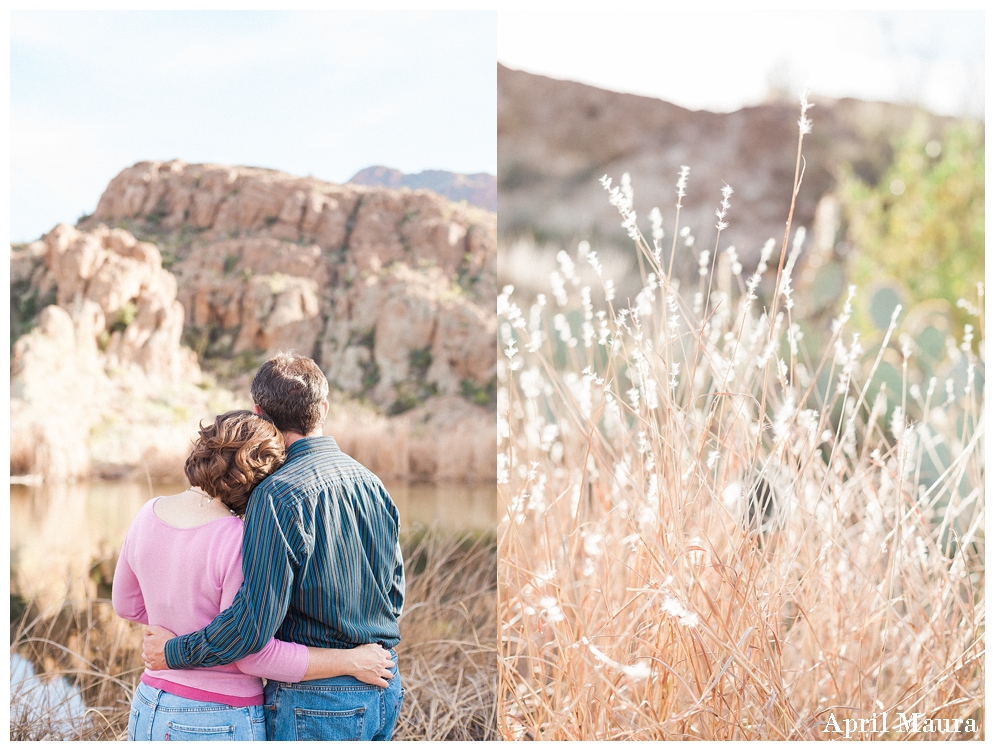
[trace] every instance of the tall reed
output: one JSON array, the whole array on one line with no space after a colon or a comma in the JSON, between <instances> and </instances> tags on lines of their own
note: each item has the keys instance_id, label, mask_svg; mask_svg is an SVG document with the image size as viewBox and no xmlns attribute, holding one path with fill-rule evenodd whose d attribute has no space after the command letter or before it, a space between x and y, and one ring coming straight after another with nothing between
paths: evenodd
<instances>
[{"instance_id":1,"label":"tall reed","mask_svg":"<svg viewBox=\"0 0 995 751\"><path fill-rule=\"evenodd\" d=\"M976 384L982 367L966 330L964 343L948 342L950 378L919 383L914 342L898 332L898 309L878 351L863 355L860 339L846 330L855 295L853 288L820 346L809 351L794 316L793 281L805 234L792 228L794 201L803 173L802 142L811 125L803 98L794 189L782 242L768 242L755 273L746 277L734 249L719 250L734 195L727 185L720 194L713 242L702 248L679 220L689 170L681 168L672 238L666 248L662 213L654 209L649 240L638 227L628 177L602 180L639 254L643 286L635 300L621 304L595 253L582 243L577 258L561 251L549 292L527 305L507 286L498 298L500 345L498 412L498 493L507 511L499 529L499 723L505 739L829 739L847 719L868 721L849 738L983 738L984 572L983 396ZM890 395L873 380L886 349L901 359L902 389ZM696 253L700 276L690 289L672 276L677 253ZM983 290L979 287L977 328L983 338ZM764 304L758 290L773 280L773 292ZM582 283L592 272L600 291Z\"/></svg>"},{"instance_id":2,"label":"tall reed","mask_svg":"<svg viewBox=\"0 0 995 751\"><path fill-rule=\"evenodd\" d=\"M398 740L492 740L496 738L496 627L495 615L496 543L493 533L454 535L434 530L407 533L402 539L407 575L406 605L401 621L402 641L398 648L399 667L406 693L395 735ZM106 600L92 598L81 601L66 600L55 610L42 611L33 603L17 606L11 625L11 654L30 661L39 679L11 681L10 740L125 740L131 698L142 671L140 627L117 618Z\"/></svg>"}]
</instances>

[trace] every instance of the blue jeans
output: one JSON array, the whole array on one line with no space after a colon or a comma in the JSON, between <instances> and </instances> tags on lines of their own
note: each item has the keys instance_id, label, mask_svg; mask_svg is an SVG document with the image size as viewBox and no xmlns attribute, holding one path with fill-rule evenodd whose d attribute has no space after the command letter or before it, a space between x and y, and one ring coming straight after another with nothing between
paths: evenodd
<instances>
[{"instance_id":1,"label":"blue jeans","mask_svg":"<svg viewBox=\"0 0 995 751\"><path fill-rule=\"evenodd\" d=\"M261 706L236 707L224 704L191 700L140 683L133 699L128 728L128 740L157 741L266 741L265 720Z\"/></svg>"},{"instance_id":2,"label":"blue jeans","mask_svg":"<svg viewBox=\"0 0 995 751\"><path fill-rule=\"evenodd\" d=\"M399 715L404 691L396 668L397 657L395 651L390 650L395 664L393 677L384 689L364 683L350 676L346 676L296 683L266 682L264 709L269 740L362 740L371 741L390 740Z\"/></svg>"}]
</instances>

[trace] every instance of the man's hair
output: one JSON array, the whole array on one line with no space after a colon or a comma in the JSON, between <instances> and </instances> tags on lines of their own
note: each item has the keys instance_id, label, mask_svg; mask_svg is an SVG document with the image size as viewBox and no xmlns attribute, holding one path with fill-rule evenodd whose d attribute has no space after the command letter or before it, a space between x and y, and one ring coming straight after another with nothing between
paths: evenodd
<instances>
[{"instance_id":1,"label":"man's hair","mask_svg":"<svg viewBox=\"0 0 995 751\"><path fill-rule=\"evenodd\" d=\"M328 381L318 366L311 358L288 353L278 353L263 364L256 373L251 386L251 394L255 403L280 431L291 431L304 435L310 434L323 419L322 405L328 394Z\"/></svg>"},{"instance_id":2,"label":"man's hair","mask_svg":"<svg viewBox=\"0 0 995 751\"><path fill-rule=\"evenodd\" d=\"M262 480L281 466L285 460L285 449L283 437L272 422L249 411L239 410L220 415L208 426L201 425L199 435L184 466L185 474L191 485L198 486L211 496L218 498L237 515L244 515L251 490Z\"/></svg>"}]
</instances>

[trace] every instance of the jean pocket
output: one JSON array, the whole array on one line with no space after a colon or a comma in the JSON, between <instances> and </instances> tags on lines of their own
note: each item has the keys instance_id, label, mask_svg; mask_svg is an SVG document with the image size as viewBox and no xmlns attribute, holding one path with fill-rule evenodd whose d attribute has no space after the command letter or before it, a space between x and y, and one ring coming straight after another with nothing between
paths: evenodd
<instances>
[{"instance_id":1,"label":"jean pocket","mask_svg":"<svg viewBox=\"0 0 995 751\"><path fill-rule=\"evenodd\" d=\"M127 741L135 741L136 739L137 726L139 717L139 711L134 707L130 710L127 733Z\"/></svg>"},{"instance_id":2,"label":"jean pocket","mask_svg":"<svg viewBox=\"0 0 995 751\"><path fill-rule=\"evenodd\" d=\"M317 710L295 708L296 736L298 741L331 740L362 740L366 708L360 707L352 710L339 711Z\"/></svg>"},{"instance_id":3,"label":"jean pocket","mask_svg":"<svg viewBox=\"0 0 995 751\"><path fill-rule=\"evenodd\" d=\"M235 737L235 729L233 725L206 726L198 726L186 725L170 721L167 726L166 740L173 741L233 741Z\"/></svg>"}]
</instances>

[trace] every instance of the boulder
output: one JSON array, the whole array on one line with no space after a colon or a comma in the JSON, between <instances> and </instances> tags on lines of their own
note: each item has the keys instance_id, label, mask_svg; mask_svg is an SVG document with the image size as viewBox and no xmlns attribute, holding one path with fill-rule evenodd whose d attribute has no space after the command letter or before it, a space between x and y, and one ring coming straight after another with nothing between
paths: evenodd
<instances>
[{"instance_id":1,"label":"boulder","mask_svg":"<svg viewBox=\"0 0 995 751\"><path fill-rule=\"evenodd\" d=\"M37 262L31 277L40 289L52 290L56 304L41 309L34 327L14 342L11 365L11 474L39 474L53 480L71 480L89 476L93 469L91 430L123 404L122 393L140 391L144 398L154 398L157 391L177 387L195 390L201 375L194 353L180 344L185 311L176 298L176 280L163 268L157 247L137 240L129 233L101 226L90 232L59 224L39 242L20 252L18 273L23 276L29 257Z\"/></svg>"},{"instance_id":2,"label":"boulder","mask_svg":"<svg viewBox=\"0 0 995 751\"><path fill-rule=\"evenodd\" d=\"M495 369L496 215L470 205L453 203L430 191L338 185L263 169L174 162L140 162L112 179L94 214L84 224L126 224L173 247L178 261L172 266L191 341L201 341L206 354L225 358L250 353L257 361L283 348L316 357L335 387L393 410L412 406L430 394L461 395L466 381L485 387Z\"/></svg>"},{"instance_id":3,"label":"boulder","mask_svg":"<svg viewBox=\"0 0 995 751\"><path fill-rule=\"evenodd\" d=\"M490 211L448 201L432 191L339 185L264 169L174 161L137 163L112 179L93 214L74 227L61 223L38 242L12 249L12 338L18 337L12 363L12 472L58 478L147 476L178 478L198 422L230 407L249 407L248 384L254 364L281 349L313 356L323 368L338 398L360 397L380 409L356 444L368 439L385 455L370 461L390 475L426 479L493 472L493 408L482 407L495 373L496 216ZM218 371L238 393L203 383L196 351L212 360L230 363ZM445 414L445 430L460 446L441 447L433 427ZM447 451L447 458L429 459L435 450Z\"/></svg>"},{"instance_id":4,"label":"boulder","mask_svg":"<svg viewBox=\"0 0 995 751\"><path fill-rule=\"evenodd\" d=\"M39 474L53 480L71 480L87 477L91 469L88 435L105 406L109 393L108 379L103 370L97 343L98 333L103 330L104 320L100 306L91 301L79 301L68 310L52 304L41 311L35 328L16 342L12 355L11 376L11 475Z\"/></svg>"}]
</instances>

